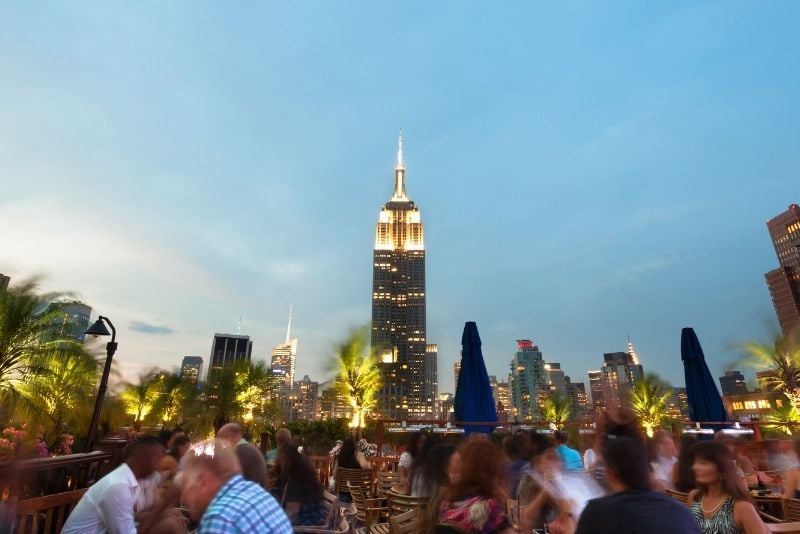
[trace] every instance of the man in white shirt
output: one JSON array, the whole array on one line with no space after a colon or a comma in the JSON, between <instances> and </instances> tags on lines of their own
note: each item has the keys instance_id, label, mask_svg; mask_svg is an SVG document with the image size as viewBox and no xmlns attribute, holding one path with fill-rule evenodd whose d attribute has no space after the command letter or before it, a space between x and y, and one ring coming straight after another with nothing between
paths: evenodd
<instances>
[{"instance_id":1,"label":"man in white shirt","mask_svg":"<svg viewBox=\"0 0 800 534\"><path fill-rule=\"evenodd\" d=\"M140 490L139 480L147 478L156 471L164 454L164 447L154 437L142 437L125 448L123 463L98 481L88 489L69 516L61 534L128 534L137 532L134 516L135 509Z\"/></svg>"}]
</instances>

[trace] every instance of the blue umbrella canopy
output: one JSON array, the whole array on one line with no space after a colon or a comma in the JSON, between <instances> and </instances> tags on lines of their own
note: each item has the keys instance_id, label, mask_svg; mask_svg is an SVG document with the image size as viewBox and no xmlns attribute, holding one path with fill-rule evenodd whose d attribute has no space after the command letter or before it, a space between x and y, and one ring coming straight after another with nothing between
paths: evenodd
<instances>
[{"instance_id":1,"label":"blue umbrella canopy","mask_svg":"<svg viewBox=\"0 0 800 534\"><path fill-rule=\"evenodd\" d=\"M682 329L681 340L681 357L683 361L688 402L691 420L698 422L724 422L728 420L721 397L706 363L703 350L693 328L686 327Z\"/></svg>"},{"instance_id":2,"label":"blue umbrella canopy","mask_svg":"<svg viewBox=\"0 0 800 534\"><path fill-rule=\"evenodd\" d=\"M462 347L461 364L454 402L454 410L455 420L461 422L497 422L497 415L492 392L481 348L481 342L476 323L466 321L462 337ZM482 426L464 425L465 435L475 432L488 433L494 430L494 426Z\"/></svg>"}]
</instances>

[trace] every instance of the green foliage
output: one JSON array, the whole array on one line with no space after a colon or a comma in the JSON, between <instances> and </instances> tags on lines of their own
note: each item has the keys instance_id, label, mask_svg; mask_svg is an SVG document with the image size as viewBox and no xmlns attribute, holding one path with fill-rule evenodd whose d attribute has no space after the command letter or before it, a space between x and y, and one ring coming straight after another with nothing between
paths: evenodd
<instances>
[{"instance_id":1,"label":"green foliage","mask_svg":"<svg viewBox=\"0 0 800 534\"><path fill-rule=\"evenodd\" d=\"M86 352L81 344L60 335L54 325L62 325L69 329L72 324L63 324L70 319L65 319L58 311L48 308L58 299L65 295L58 293L39 293L37 279L29 279L5 289L0 289L0 418L8 421L20 402L20 391L26 378L33 374L43 374L48 372L44 364L56 353L66 357L82 358L86 356ZM23 398L21 402L27 402L31 398Z\"/></svg>"},{"instance_id":2,"label":"green foliage","mask_svg":"<svg viewBox=\"0 0 800 534\"><path fill-rule=\"evenodd\" d=\"M783 403L780 407L774 410L774 412L766 417L767 421L777 423L763 426L765 427L772 428L789 435L796 435L800 430L800 424L796 425L780 424L778 423L800 423L800 411L789 403Z\"/></svg>"},{"instance_id":3,"label":"green foliage","mask_svg":"<svg viewBox=\"0 0 800 534\"><path fill-rule=\"evenodd\" d=\"M564 395L559 391L555 391L543 401L542 405L543 415L545 420L554 425L558 429L562 429L572 416L570 399Z\"/></svg>"},{"instance_id":4,"label":"green foliage","mask_svg":"<svg viewBox=\"0 0 800 534\"><path fill-rule=\"evenodd\" d=\"M311 454L322 455L327 454L330 449L333 448L337 440L342 439L349 434L348 423L347 419L342 418L334 420L300 420L292 422L286 424L286 427L291 431L293 436L302 436L305 445Z\"/></svg>"},{"instance_id":5,"label":"green foliage","mask_svg":"<svg viewBox=\"0 0 800 534\"><path fill-rule=\"evenodd\" d=\"M630 395L631 406L637 418L649 437L653 436L655 430L659 428L666 419L666 405L671 393L671 387L667 384L657 375L653 373L649 373L642 378L634 382Z\"/></svg>"},{"instance_id":6,"label":"green foliage","mask_svg":"<svg viewBox=\"0 0 800 534\"><path fill-rule=\"evenodd\" d=\"M752 340L742 343L740 347L746 356L740 363L761 369L774 370L775 374L764 379L765 385L770 389L783 392L796 410L800 410L800 342L795 338L790 338L777 334L771 342L763 343Z\"/></svg>"},{"instance_id":7,"label":"green foliage","mask_svg":"<svg viewBox=\"0 0 800 534\"><path fill-rule=\"evenodd\" d=\"M359 430L364 427L366 417L377 404L377 394L381 386L381 376L378 366L378 356L369 346L369 328L366 326L352 331L344 341L337 345L334 366L336 370L336 388L347 398L352 410L352 418L350 426Z\"/></svg>"}]
</instances>

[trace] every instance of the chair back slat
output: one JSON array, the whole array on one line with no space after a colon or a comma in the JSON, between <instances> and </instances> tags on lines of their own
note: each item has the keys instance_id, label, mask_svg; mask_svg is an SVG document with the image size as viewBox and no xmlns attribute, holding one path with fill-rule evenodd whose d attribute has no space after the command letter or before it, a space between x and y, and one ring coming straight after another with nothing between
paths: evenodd
<instances>
[{"instance_id":1,"label":"chair back slat","mask_svg":"<svg viewBox=\"0 0 800 534\"><path fill-rule=\"evenodd\" d=\"M349 493L348 484L366 489L366 491L371 491L372 483L372 475L370 469L352 469L337 467L335 475L335 484L336 490L335 492L337 496L343 493Z\"/></svg>"},{"instance_id":2,"label":"chair back slat","mask_svg":"<svg viewBox=\"0 0 800 534\"><path fill-rule=\"evenodd\" d=\"M800 521L800 499L788 498L783 499L783 511L784 521L789 522L796 522Z\"/></svg>"},{"instance_id":3,"label":"chair back slat","mask_svg":"<svg viewBox=\"0 0 800 534\"><path fill-rule=\"evenodd\" d=\"M82 489L59 493L51 495L16 501L17 530L14 531L18 534L26 534L30 533L39 534L55 534L60 532L69 514L86 491ZM44 515L44 522L43 529L39 529L42 517Z\"/></svg>"},{"instance_id":4,"label":"chair back slat","mask_svg":"<svg viewBox=\"0 0 800 534\"><path fill-rule=\"evenodd\" d=\"M398 493L394 491L390 491L386 495L390 515L396 515L413 510L422 510L426 509L430 501L430 497L413 497L409 495Z\"/></svg>"},{"instance_id":5,"label":"chair back slat","mask_svg":"<svg viewBox=\"0 0 800 534\"><path fill-rule=\"evenodd\" d=\"M401 514L395 515L389 517L390 530L390 534L411 534L418 531L418 524L421 511L414 509L416 510L410 510Z\"/></svg>"},{"instance_id":6,"label":"chair back slat","mask_svg":"<svg viewBox=\"0 0 800 534\"><path fill-rule=\"evenodd\" d=\"M395 486L400 485L400 476L399 472L386 471L378 472L378 477L376 481L376 493L380 496L385 496Z\"/></svg>"}]
</instances>

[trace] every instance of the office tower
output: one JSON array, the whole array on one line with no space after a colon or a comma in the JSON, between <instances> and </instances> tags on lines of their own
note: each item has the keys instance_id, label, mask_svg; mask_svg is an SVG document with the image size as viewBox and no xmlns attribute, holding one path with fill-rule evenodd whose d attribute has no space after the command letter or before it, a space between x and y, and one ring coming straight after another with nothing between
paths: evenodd
<instances>
[{"instance_id":1,"label":"office tower","mask_svg":"<svg viewBox=\"0 0 800 534\"><path fill-rule=\"evenodd\" d=\"M436 418L438 401L438 344L426 344L425 372L424 405L425 409L423 415L424 418Z\"/></svg>"},{"instance_id":2,"label":"office tower","mask_svg":"<svg viewBox=\"0 0 800 534\"><path fill-rule=\"evenodd\" d=\"M800 333L800 207L796 204L791 204L786 211L768 221L767 225L770 235L780 266L776 269L768 272L765 276L769 290L782 332L786 337Z\"/></svg>"},{"instance_id":3,"label":"office tower","mask_svg":"<svg viewBox=\"0 0 800 534\"><path fill-rule=\"evenodd\" d=\"M454 404L454 395L451 393L440 393L438 401L439 409L439 419L448 420L448 421L453 420Z\"/></svg>"},{"instance_id":4,"label":"office tower","mask_svg":"<svg viewBox=\"0 0 800 534\"><path fill-rule=\"evenodd\" d=\"M574 419L581 419L586 416L588 409L588 398L586 393L585 384L582 382L571 382L570 377L567 375L565 384L566 392L566 396L570 399L571 407L571 414Z\"/></svg>"},{"instance_id":5,"label":"office tower","mask_svg":"<svg viewBox=\"0 0 800 534\"><path fill-rule=\"evenodd\" d=\"M725 370L723 376L719 377L719 381L721 388L722 395L735 395L748 393L748 389L743 374L738 370Z\"/></svg>"},{"instance_id":6,"label":"office tower","mask_svg":"<svg viewBox=\"0 0 800 534\"><path fill-rule=\"evenodd\" d=\"M603 398L606 409L612 405L628 405L633 383L644 376L643 369L638 360L635 353L627 352L604 353L604 363L601 369Z\"/></svg>"},{"instance_id":7,"label":"office tower","mask_svg":"<svg viewBox=\"0 0 800 534\"><path fill-rule=\"evenodd\" d=\"M55 337L61 339L71 339L78 342L83 343L85 339L85 332L89 327L92 308L84 303L78 301L52 302L48 307L48 312L54 314L53 327L51 334Z\"/></svg>"},{"instance_id":8,"label":"office tower","mask_svg":"<svg viewBox=\"0 0 800 534\"><path fill-rule=\"evenodd\" d=\"M537 419L540 415L539 405L540 397L540 388L545 385L545 375L544 362L539 348L530 340L517 340L518 349L513 358L510 366L511 370L509 387L511 395L511 408L510 415L516 417L520 420Z\"/></svg>"},{"instance_id":9,"label":"office tower","mask_svg":"<svg viewBox=\"0 0 800 534\"><path fill-rule=\"evenodd\" d=\"M335 387L333 383L329 382L320 386L327 386L322 392L319 399L319 419L332 420L344 418L350 419L352 416L352 408L349 403L347 398Z\"/></svg>"},{"instance_id":10,"label":"office tower","mask_svg":"<svg viewBox=\"0 0 800 534\"><path fill-rule=\"evenodd\" d=\"M541 400L556 392L566 395L566 385L568 378L566 376L559 363L546 362L544 365L544 382L540 388L540 392Z\"/></svg>"},{"instance_id":11,"label":"office tower","mask_svg":"<svg viewBox=\"0 0 800 534\"><path fill-rule=\"evenodd\" d=\"M319 382L311 381L308 375L305 375L301 381L295 382L294 388L297 392L299 407L299 418L305 420L315 420L318 418L319 410L318 396L319 386Z\"/></svg>"},{"instance_id":12,"label":"office tower","mask_svg":"<svg viewBox=\"0 0 800 534\"><path fill-rule=\"evenodd\" d=\"M288 324L285 342L276 346L272 351L271 368L274 374L281 379L281 389L289 389L293 388L297 352L298 338L291 338L291 331L292 311L290 307Z\"/></svg>"},{"instance_id":13,"label":"office tower","mask_svg":"<svg viewBox=\"0 0 800 534\"><path fill-rule=\"evenodd\" d=\"M212 345L210 357L210 364L208 372L209 378L215 372L225 367L240 361L250 362L252 351L252 342L247 335L215 333Z\"/></svg>"},{"instance_id":14,"label":"office tower","mask_svg":"<svg viewBox=\"0 0 800 534\"><path fill-rule=\"evenodd\" d=\"M180 375L184 378L188 380L193 384L197 384L197 383L202 375L203 357L199 356L185 356L182 361Z\"/></svg>"},{"instance_id":15,"label":"office tower","mask_svg":"<svg viewBox=\"0 0 800 534\"><path fill-rule=\"evenodd\" d=\"M590 389L592 411L596 413L602 412L606 408L603 381L603 373L599 370L594 371L589 371L588 374Z\"/></svg>"},{"instance_id":16,"label":"office tower","mask_svg":"<svg viewBox=\"0 0 800 534\"><path fill-rule=\"evenodd\" d=\"M454 389L457 389L460 372L461 368L461 364L460 359L459 360L455 362L453 367L454 375Z\"/></svg>"},{"instance_id":17,"label":"office tower","mask_svg":"<svg viewBox=\"0 0 800 534\"><path fill-rule=\"evenodd\" d=\"M379 396L379 411L387 418L418 418L427 416L429 409L426 405L426 309L425 286L425 250L420 209L407 197L402 137L398 141L397 163L394 174L394 191L392 197L381 209L377 223L374 249L371 338L372 348L379 354L383 383Z\"/></svg>"},{"instance_id":18,"label":"office tower","mask_svg":"<svg viewBox=\"0 0 800 534\"><path fill-rule=\"evenodd\" d=\"M0 274L0 290L6 290L8 287L10 283L10 277L1 273Z\"/></svg>"}]
</instances>

